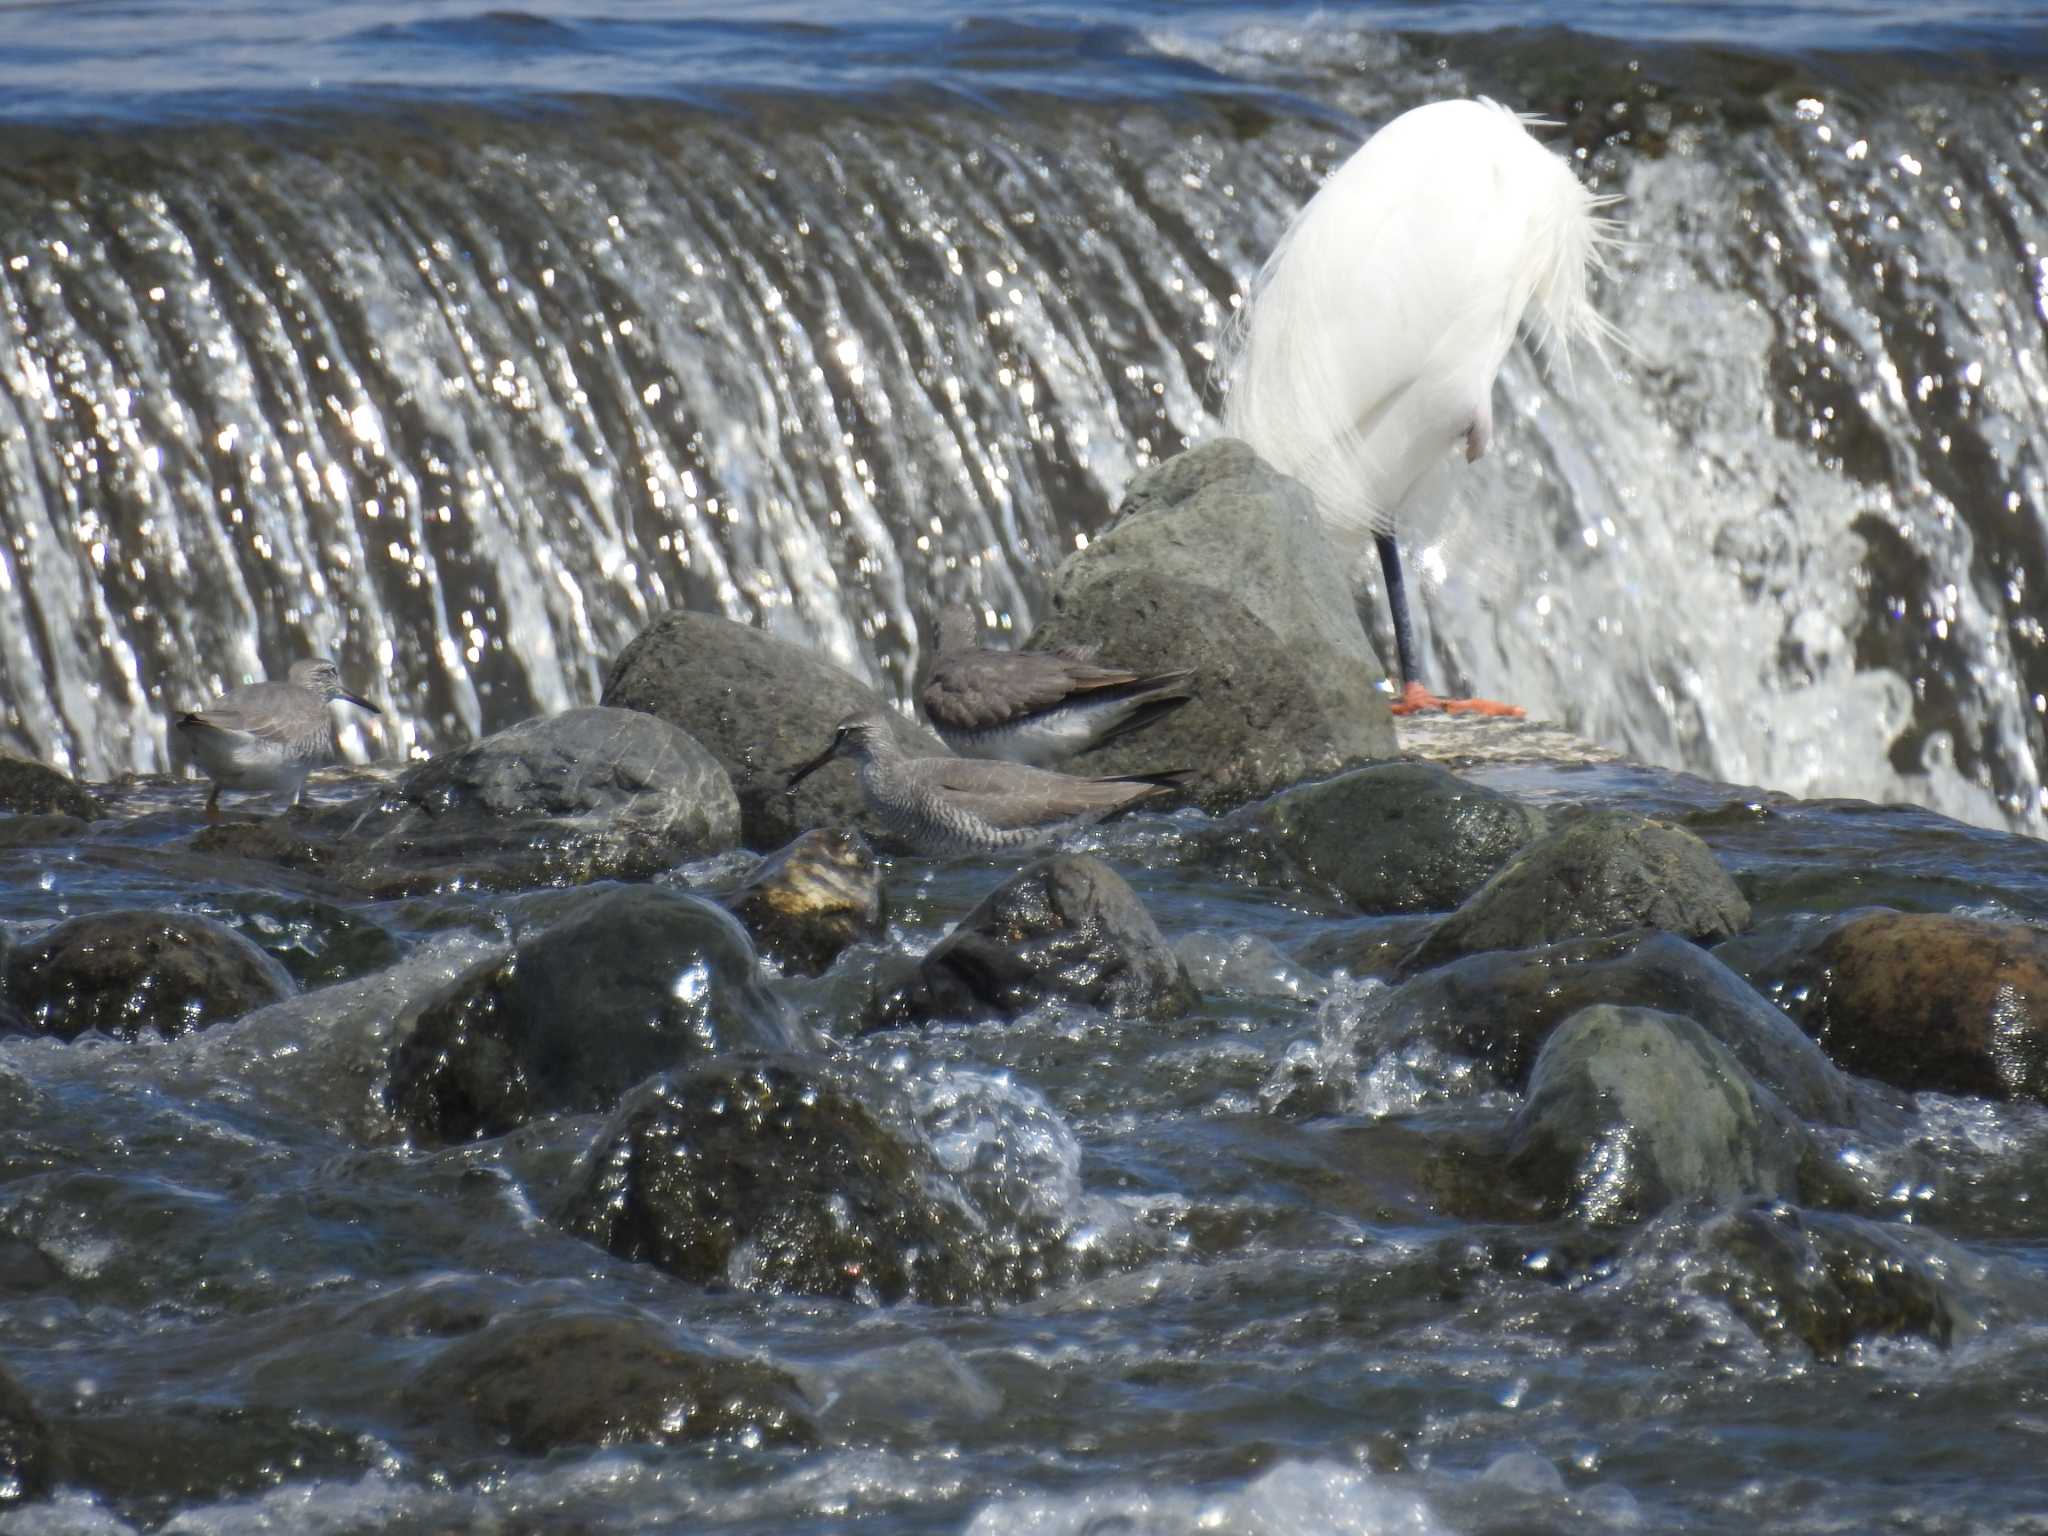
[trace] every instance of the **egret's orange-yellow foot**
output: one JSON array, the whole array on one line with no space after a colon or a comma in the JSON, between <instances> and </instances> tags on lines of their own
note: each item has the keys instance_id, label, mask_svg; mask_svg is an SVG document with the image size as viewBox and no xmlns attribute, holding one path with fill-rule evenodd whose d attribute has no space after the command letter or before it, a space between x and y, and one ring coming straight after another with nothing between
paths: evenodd
<instances>
[{"instance_id":1,"label":"egret's orange-yellow foot","mask_svg":"<svg viewBox=\"0 0 2048 1536\"><path fill-rule=\"evenodd\" d=\"M1473 698L1445 698L1433 694L1420 683L1411 681L1406 685L1401 697L1389 706L1390 713L1399 716L1435 711L1450 713L1464 713L1503 718L1524 718L1527 714L1523 707L1493 700Z\"/></svg>"}]
</instances>

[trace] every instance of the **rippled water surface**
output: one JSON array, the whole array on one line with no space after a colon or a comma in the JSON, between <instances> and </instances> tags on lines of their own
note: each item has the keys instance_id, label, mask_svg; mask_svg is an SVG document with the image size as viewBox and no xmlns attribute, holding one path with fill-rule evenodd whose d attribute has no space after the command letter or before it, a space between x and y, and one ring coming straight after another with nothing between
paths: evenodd
<instances>
[{"instance_id":1,"label":"rippled water surface","mask_svg":"<svg viewBox=\"0 0 2048 1536\"><path fill-rule=\"evenodd\" d=\"M169 1044L5 1042L3 1358L74 1439L80 1483L47 1507L0 1516L4 1531L840 1530L957 1531L2031 1530L2048 1493L2033 1447L2048 1409L2037 1367L2048 1300L2036 1172L2048 1135L2042 1110L1931 1096L1831 1137L1859 1212L1944 1276L1956 1309L1948 1336L1867 1336L1825 1363L1723 1298L1713 1213L1686 1209L1611 1234L1487 1209L1457 1170L1519 1102L1510 1087L1413 1035L1385 985L1332 972L1316 945L1419 921L1352 918L1322 898L1248 885L1200 853L1203 817L1136 818L1083 840L1131 878L1204 991L1191 1016L1155 1025L1054 1007L1008 1022L858 1036L849 1029L883 950L920 950L1008 872L983 862L893 865L891 937L778 992L828 1031L831 1056L868 1066L902 1090L943 1166L997 1210L1032 1211L1060 1232L1050 1285L1019 1305L889 1307L687 1285L574 1240L549 1218L600 1118L562 1117L474 1147L420 1152L395 1139L377 1088L393 1010L499 938L542 924L561 897L433 897L377 904L182 851L197 814L191 789L140 784L93 838L2 855L11 925L118 905L172 905L219 915L286 960L310 988L301 998ZM424 1361L480 1319L547 1312L648 1317L678 1343L774 1364L803 1383L819 1443L560 1451L544 1460L439 1440L404 1408ZM1507 767L1477 777L1547 807L1626 805L1694 826L1740 879L1764 933L1812 913L1868 904L2048 919L2048 857L2036 843L1907 810L1783 801L1645 769ZM677 871L682 884L729 879L727 861Z\"/></svg>"}]
</instances>

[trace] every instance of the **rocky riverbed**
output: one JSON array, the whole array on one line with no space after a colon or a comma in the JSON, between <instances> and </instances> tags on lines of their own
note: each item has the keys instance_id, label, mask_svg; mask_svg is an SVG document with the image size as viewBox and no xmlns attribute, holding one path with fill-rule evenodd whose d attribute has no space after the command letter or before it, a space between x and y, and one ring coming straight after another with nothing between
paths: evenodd
<instances>
[{"instance_id":1,"label":"rocky riverbed","mask_svg":"<svg viewBox=\"0 0 2048 1536\"><path fill-rule=\"evenodd\" d=\"M31 763L0 764L0 1365L0 1531L961 1530L2021 1529L2048 1501L2035 1450L2048 1416L2034 1349L2048 1316L2040 1163L2048 1142L2048 849L1906 807L1807 802L1626 764L1539 725L1373 718L1369 656L1340 588L1308 591L1248 552L1311 538L1287 492L1227 448L1139 482L1121 525L1060 577L1053 643L1102 637L1136 650L1170 615L1203 699L1117 754L1202 771L1186 802L1078 833L1025 858L925 861L872 836L844 766L779 797L775 782L866 686L773 638L693 614L660 619L616 664L602 704L514 727L427 765L321 775L306 806L205 825L196 784L73 785ZM1244 538L1231 561L1161 554Z\"/></svg>"}]
</instances>

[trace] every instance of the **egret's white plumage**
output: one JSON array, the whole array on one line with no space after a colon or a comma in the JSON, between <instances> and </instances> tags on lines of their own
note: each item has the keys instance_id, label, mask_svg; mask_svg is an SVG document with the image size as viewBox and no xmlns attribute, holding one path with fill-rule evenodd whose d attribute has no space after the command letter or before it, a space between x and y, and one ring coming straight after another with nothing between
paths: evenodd
<instances>
[{"instance_id":1,"label":"egret's white plumage","mask_svg":"<svg viewBox=\"0 0 2048 1536\"><path fill-rule=\"evenodd\" d=\"M1227 355L1226 429L1310 488L1325 523L1338 535L1386 534L1417 483L1457 444L1477 459L1492 436L1491 391L1500 365L1524 319L1549 359L1565 360L1573 342L1597 343L1608 330L1588 299L1588 278L1610 236L1597 210L1604 200L1586 189L1566 162L1531 136L1522 117L1490 100L1441 101L1410 110L1385 125L1334 173L1289 226L1255 283Z\"/></svg>"}]
</instances>

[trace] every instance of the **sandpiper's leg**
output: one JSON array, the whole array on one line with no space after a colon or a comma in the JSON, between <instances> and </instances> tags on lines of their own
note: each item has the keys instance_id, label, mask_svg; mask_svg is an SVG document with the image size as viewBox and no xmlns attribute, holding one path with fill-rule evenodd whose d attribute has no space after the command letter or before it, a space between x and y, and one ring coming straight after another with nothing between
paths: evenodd
<instances>
[{"instance_id":1,"label":"sandpiper's leg","mask_svg":"<svg viewBox=\"0 0 2048 1536\"><path fill-rule=\"evenodd\" d=\"M219 807L220 786L217 782L212 785L206 802L205 811L206 820L210 823L217 823L222 819Z\"/></svg>"},{"instance_id":2,"label":"sandpiper's leg","mask_svg":"<svg viewBox=\"0 0 2048 1536\"><path fill-rule=\"evenodd\" d=\"M1398 667L1402 691L1389 710L1398 716L1433 710L1520 718L1526 713L1521 707L1491 700L1442 698L1428 691L1418 677L1412 622L1396 540L1390 532L1375 536L1395 637Z\"/></svg>"}]
</instances>

